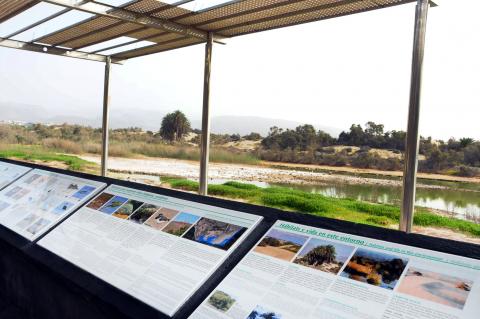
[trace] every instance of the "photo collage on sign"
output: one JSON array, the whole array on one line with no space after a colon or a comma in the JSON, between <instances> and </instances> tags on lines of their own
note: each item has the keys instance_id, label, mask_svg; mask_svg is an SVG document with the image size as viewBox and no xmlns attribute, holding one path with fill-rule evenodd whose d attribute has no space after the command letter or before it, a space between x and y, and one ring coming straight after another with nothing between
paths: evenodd
<instances>
[{"instance_id":1,"label":"photo collage on sign","mask_svg":"<svg viewBox=\"0 0 480 319\"><path fill-rule=\"evenodd\" d=\"M15 224L17 228L22 229L33 235L37 235L49 225L63 216L68 212L72 210L74 206L95 191L95 187L89 185L85 185L81 187L76 183L66 182L54 176L49 176L38 174L31 174L23 183L23 185L17 186L8 191L5 196L19 202L18 209L29 213ZM9 206L2 205L3 201L0 205L0 211Z\"/></svg>"},{"instance_id":2,"label":"photo collage on sign","mask_svg":"<svg viewBox=\"0 0 480 319\"><path fill-rule=\"evenodd\" d=\"M402 275L408 263L408 259L399 257L394 255L376 251L343 244L333 241L315 238L275 229L271 229L254 249L255 252L270 256L282 260L336 275L340 274L340 276L390 290L394 289Z\"/></svg>"},{"instance_id":3,"label":"photo collage on sign","mask_svg":"<svg viewBox=\"0 0 480 319\"><path fill-rule=\"evenodd\" d=\"M241 236L246 231L245 227L240 226L196 215L194 214L131 199L121 196L103 192L90 202L86 207L112 216L130 221L139 224L173 235L223 250L228 250Z\"/></svg>"},{"instance_id":4,"label":"photo collage on sign","mask_svg":"<svg viewBox=\"0 0 480 319\"><path fill-rule=\"evenodd\" d=\"M227 313L237 301L237 298L221 290L217 290L207 299L206 304L207 306L223 313ZM256 305L248 315L245 319L263 319L267 318L272 319L281 319L284 317L279 313L270 309L260 305Z\"/></svg>"},{"instance_id":5,"label":"photo collage on sign","mask_svg":"<svg viewBox=\"0 0 480 319\"><path fill-rule=\"evenodd\" d=\"M403 293L415 297L459 309L463 309L473 285L473 280L471 279L459 277L457 273L454 275L431 271L422 268L410 266L405 276L398 287L397 292ZM468 276L465 274L460 274L464 277Z\"/></svg>"}]
</instances>

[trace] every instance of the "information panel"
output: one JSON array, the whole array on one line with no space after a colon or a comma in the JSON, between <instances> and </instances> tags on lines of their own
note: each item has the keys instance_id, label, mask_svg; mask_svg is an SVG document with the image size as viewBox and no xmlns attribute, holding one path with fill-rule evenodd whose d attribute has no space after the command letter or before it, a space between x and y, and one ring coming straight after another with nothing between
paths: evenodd
<instances>
[{"instance_id":1,"label":"information panel","mask_svg":"<svg viewBox=\"0 0 480 319\"><path fill-rule=\"evenodd\" d=\"M133 189L112 185L38 242L40 245L107 282L125 292L166 314L172 316L221 263L260 221L262 217Z\"/></svg>"},{"instance_id":2,"label":"information panel","mask_svg":"<svg viewBox=\"0 0 480 319\"><path fill-rule=\"evenodd\" d=\"M372 319L456 319L460 318L469 319L479 318L480 308L480 261L436 252L287 222L278 221L261 240L199 307L190 318L199 319L221 319L225 318L246 319L283 318L349 319L353 318Z\"/></svg>"},{"instance_id":3,"label":"information panel","mask_svg":"<svg viewBox=\"0 0 480 319\"><path fill-rule=\"evenodd\" d=\"M70 213L85 203L107 185L103 183L89 180L42 170L34 169L1 191L0 192L0 224L12 230L30 240L34 240L50 229Z\"/></svg>"},{"instance_id":4,"label":"information panel","mask_svg":"<svg viewBox=\"0 0 480 319\"><path fill-rule=\"evenodd\" d=\"M32 169L27 167L22 166L0 161L0 190L2 189L26 173Z\"/></svg>"}]
</instances>

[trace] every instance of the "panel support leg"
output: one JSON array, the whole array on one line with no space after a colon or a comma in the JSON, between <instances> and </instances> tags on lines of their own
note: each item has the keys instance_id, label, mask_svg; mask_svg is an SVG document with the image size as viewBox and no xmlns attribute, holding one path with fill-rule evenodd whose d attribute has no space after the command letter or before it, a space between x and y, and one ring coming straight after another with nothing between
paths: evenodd
<instances>
[{"instance_id":1,"label":"panel support leg","mask_svg":"<svg viewBox=\"0 0 480 319\"><path fill-rule=\"evenodd\" d=\"M108 167L107 166L108 157L109 141L109 104L110 96L109 98L110 82L110 75L111 61L110 57L108 57L105 65L104 86L103 106L102 127L102 144L101 167L101 175L105 177L107 174Z\"/></svg>"},{"instance_id":2,"label":"panel support leg","mask_svg":"<svg viewBox=\"0 0 480 319\"><path fill-rule=\"evenodd\" d=\"M412 59L411 84L407 133L405 147L405 153L403 179L403 188L401 212L400 223L400 230L408 233L412 232L415 203L416 180L417 176L419 144L419 120L420 110L422 75L427 20L429 5L429 0L418 0L416 8L414 39Z\"/></svg>"},{"instance_id":3,"label":"panel support leg","mask_svg":"<svg viewBox=\"0 0 480 319\"><path fill-rule=\"evenodd\" d=\"M199 182L199 195L207 195L208 191L208 171L209 159L210 137L210 87L211 65L213 41L213 34L209 32L207 39L205 51L204 81L203 100L201 142L200 178Z\"/></svg>"}]
</instances>

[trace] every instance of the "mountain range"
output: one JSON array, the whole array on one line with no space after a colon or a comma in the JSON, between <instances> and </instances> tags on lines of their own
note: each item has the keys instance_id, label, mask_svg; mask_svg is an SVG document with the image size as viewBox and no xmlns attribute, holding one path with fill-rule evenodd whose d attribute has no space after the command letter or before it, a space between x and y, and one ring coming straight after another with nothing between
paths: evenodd
<instances>
[{"instance_id":1,"label":"mountain range","mask_svg":"<svg viewBox=\"0 0 480 319\"><path fill-rule=\"evenodd\" d=\"M0 102L0 121L11 121L33 123L58 124L66 123L97 127L101 127L101 108L91 116L86 116L82 114L82 110L65 107L57 111L55 115L50 108L40 106L5 102ZM254 132L260 133L262 136L266 136L273 125L285 129L292 129L305 123L287 120L252 116L236 116L230 115L212 117L211 122L211 129L213 133L220 134L237 134L244 135ZM141 127L146 130L158 131L163 117L165 116L166 112L151 110L140 110L137 108L131 109L116 109L110 112L110 124L111 128ZM341 131L341 129L319 125L314 125L317 130L320 129L336 137ZM191 122L192 128L201 128L201 120L196 118L190 118Z\"/></svg>"}]
</instances>

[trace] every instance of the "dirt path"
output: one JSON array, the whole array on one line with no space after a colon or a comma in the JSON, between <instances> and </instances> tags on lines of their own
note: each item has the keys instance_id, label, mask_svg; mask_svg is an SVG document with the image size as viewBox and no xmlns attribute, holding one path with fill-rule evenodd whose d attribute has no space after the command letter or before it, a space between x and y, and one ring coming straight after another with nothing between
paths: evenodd
<instances>
[{"instance_id":1,"label":"dirt path","mask_svg":"<svg viewBox=\"0 0 480 319\"><path fill-rule=\"evenodd\" d=\"M402 181L394 180L362 177L338 174L333 174L326 172L310 171L274 168L263 165L257 166L238 164L211 163L209 167L209 178L217 180L225 180L250 181L270 183L309 184L313 184L318 185L335 183L358 184L380 185L400 187ZM170 175L193 179L199 179L199 162L161 158L129 158L109 157L109 169L119 172L138 173L157 175ZM100 164L100 156L82 155L82 159ZM433 185L426 185L418 184L419 187L440 189L446 187Z\"/></svg>"}]
</instances>

